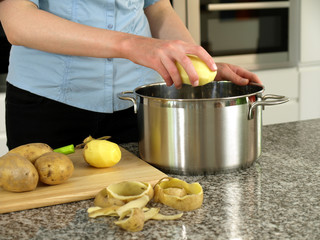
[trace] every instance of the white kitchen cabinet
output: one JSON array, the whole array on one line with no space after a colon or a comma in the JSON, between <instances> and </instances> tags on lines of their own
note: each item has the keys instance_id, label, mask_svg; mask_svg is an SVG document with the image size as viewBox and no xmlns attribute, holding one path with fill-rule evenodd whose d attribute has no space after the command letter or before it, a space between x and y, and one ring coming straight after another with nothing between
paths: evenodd
<instances>
[{"instance_id":1,"label":"white kitchen cabinet","mask_svg":"<svg viewBox=\"0 0 320 240\"><path fill-rule=\"evenodd\" d=\"M274 94L288 97L290 100L289 102L279 105L270 106L266 106L263 112L263 124L265 125L278 123L295 121L299 120L299 74L297 68L287 68L283 69L275 69L269 70L255 71L263 83L265 87L265 91L262 95L269 94Z\"/></svg>"},{"instance_id":2,"label":"white kitchen cabinet","mask_svg":"<svg viewBox=\"0 0 320 240\"><path fill-rule=\"evenodd\" d=\"M312 66L308 67L300 68L300 102L301 106L300 113L300 119L303 120L316 118L320 118L320 97L319 93L320 89L320 66Z\"/></svg>"},{"instance_id":3,"label":"white kitchen cabinet","mask_svg":"<svg viewBox=\"0 0 320 240\"><path fill-rule=\"evenodd\" d=\"M0 93L0 156L4 154L8 151L6 144L5 124L5 95L4 93Z\"/></svg>"},{"instance_id":4,"label":"white kitchen cabinet","mask_svg":"<svg viewBox=\"0 0 320 240\"><path fill-rule=\"evenodd\" d=\"M319 25L320 21L320 0L309 0L303 1L301 0L300 23L300 40L301 44L300 53L299 65L300 79L300 83L299 87L300 91L300 107L299 116L300 120L303 120L316 118L320 118L320 97L319 93L320 89L320 41L320 29Z\"/></svg>"},{"instance_id":5,"label":"white kitchen cabinet","mask_svg":"<svg viewBox=\"0 0 320 240\"><path fill-rule=\"evenodd\" d=\"M320 62L320 29L319 25L320 21L320 13L319 15L320 7L320 0L300 0L301 6L300 15L301 13L300 22L300 30L301 28L300 35L301 46L300 61L303 62Z\"/></svg>"},{"instance_id":6,"label":"white kitchen cabinet","mask_svg":"<svg viewBox=\"0 0 320 240\"><path fill-rule=\"evenodd\" d=\"M320 89L320 27L318 27L320 20L320 0L303 0L299 1L300 7L295 17L297 21L299 32L297 44L296 48L299 49L297 68L279 69L272 69L265 71L258 71L256 72L262 80L266 88L266 93L272 93L286 96L290 98L290 102L278 106L266 107L263 113L263 118L264 124L274 123L287 121L304 120L316 118L320 118L320 97L319 93Z\"/></svg>"}]
</instances>

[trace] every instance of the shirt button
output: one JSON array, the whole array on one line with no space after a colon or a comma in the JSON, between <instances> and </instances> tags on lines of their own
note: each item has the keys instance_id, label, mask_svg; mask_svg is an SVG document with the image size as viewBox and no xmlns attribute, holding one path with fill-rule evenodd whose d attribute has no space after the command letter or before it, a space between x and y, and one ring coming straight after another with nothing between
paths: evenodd
<instances>
[{"instance_id":1,"label":"shirt button","mask_svg":"<svg viewBox=\"0 0 320 240\"><path fill-rule=\"evenodd\" d=\"M110 29L114 28L113 27L113 24L108 24L107 28Z\"/></svg>"}]
</instances>

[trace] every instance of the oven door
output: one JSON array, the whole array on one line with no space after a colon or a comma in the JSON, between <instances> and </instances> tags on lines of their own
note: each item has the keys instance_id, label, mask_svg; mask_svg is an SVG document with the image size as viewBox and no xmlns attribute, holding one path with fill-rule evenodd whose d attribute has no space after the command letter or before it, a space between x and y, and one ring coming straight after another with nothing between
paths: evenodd
<instances>
[{"instance_id":1,"label":"oven door","mask_svg":"<svg viewBox=\"0 0 320 240\"><path fill-rule=\"evenodd\" d=\"M202 45L216 60L241 65L251 70L291 66L295 64L297 58L298 50L292 46L296 46L297 30L293 26L295 21L293 13L297 7L297 1L256 0L185 0L185 23L197 43ZM176 10L181 7L181 2L180 5L173 3Z\"/></svg>"}]
</instances>

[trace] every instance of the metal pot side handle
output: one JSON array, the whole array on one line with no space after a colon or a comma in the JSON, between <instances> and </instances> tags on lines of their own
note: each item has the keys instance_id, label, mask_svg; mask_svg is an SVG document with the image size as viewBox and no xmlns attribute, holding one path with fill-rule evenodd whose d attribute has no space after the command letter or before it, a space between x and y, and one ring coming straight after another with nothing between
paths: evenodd
<instances>
[{"instance_id":1,"label":"metal pot side handle","mask_svg":"<svg viewBox=\"0 0 320 240\"><path fill-rule=\"evenodd\" d=\"M133 95L133 91L125 91L117 94L118 98L122 99L123 100L127 100L132 101L134 108L134 112L136 115L137 111L137 102L135 97L129 96L127 95Z\"/></svg>"},{"instance_id":2,"label":"metal pot side handle","mask_svg":"<svg viewBox=\"0 0 320 240\"><path fill-rule=\"evenodd\" d=\"M253 102L250 106L249 109L248 119L250 120L253 119L253 111L256 107L261 106L268 106L281 104L285 103L289 101L289 98L288 98L284 96L271 94L266 94L268 95L263 96L260 101Z\"/></svg>"}]
</instances>

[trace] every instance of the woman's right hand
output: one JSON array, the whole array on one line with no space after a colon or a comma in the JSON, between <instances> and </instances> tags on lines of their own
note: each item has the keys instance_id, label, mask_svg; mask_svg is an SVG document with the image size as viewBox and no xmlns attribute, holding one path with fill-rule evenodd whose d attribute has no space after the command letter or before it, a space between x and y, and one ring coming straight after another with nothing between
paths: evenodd
<instances>
[{"instance_id":1,"label":"woman's right hand","mask_svg":"<svg viewBox=\"0 0 320 240\"><path fill-rule=\"evenodd\" d=\"M122 57L126 58L136 63L156 70L162 77L168 86L174 84L176 88L180 88L182 85L182 81L178 70L176 64L177 61L182 65L188 75L193 86L197 86L199 83L199 77L190 59L187 55L188 54L196 55L204 61L212 71L216 71L217 69L216 65L213 59L202 47L195 44L189 43L179 40L163 40L151 38L133 36L133 38L122 41Z\"/></svg>"}]
</instances>

